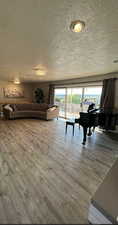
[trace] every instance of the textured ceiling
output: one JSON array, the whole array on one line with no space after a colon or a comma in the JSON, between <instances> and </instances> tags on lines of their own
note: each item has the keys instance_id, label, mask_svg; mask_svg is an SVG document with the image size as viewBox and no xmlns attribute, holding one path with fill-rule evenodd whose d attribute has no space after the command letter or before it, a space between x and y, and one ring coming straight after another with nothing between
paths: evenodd
<instances>
[{"instance_id":1,"label":"textured ceiling","mask_svg":"<svg viewBox=\"0 0 118 225\"><path fill-rule=\"evenodd\" d=\"M114 64L113 60L118 59L118 0L0 0L0 79L10 81L19 76L22 81L55 80L69 79L86 76L101 74L118 71L118 64ZM86 23L85 29L80 33L72 33L69 28L71 21L79 19L82 20ZM46 75L41 77L34 73L36 72L31 69L38 66L43 67L46 71Z\"/></svg>"}]
</instances>

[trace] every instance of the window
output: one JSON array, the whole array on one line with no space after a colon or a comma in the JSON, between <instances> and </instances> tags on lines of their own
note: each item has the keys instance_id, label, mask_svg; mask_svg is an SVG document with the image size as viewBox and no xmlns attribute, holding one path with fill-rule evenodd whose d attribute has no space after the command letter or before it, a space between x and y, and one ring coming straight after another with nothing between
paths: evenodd
<instances>
[{"instance_id":1,"label":"window","mask_svg":"<svg viewBox=\"0 0 118 225\"><path fill-rule=\"evenodd\" d=\"M99 109L101 93L102 89L102 86L97 87L97 86L95 87L86 87L64 88L56 88L55 91L55 105L56 103L59 107L60 111L59 113L60 117L67 118L75 118L79 117L79 112L83 111L87 111L89 104L94 103L95 103L97 109L98 107Z\"/></svg>"},{"instance_id":2,"label":"window","mask_svg":"<svg viewBox=\"0 0 118 225\"><path fill-rule=\"evenodd\" d=\"M66 100L65 102L66 96L66 89L64 88L58 88L60 89L55 89L55 99L54 100L55 104L59 106L59 116L62 117L66 118L65 107L66 109Z\"/></svg>"},{"instance_id":3,"label":"window","mask_svg":"<svg viewBox=\"0 0 118 225\"><path fill-rule=\"evenodd\" d=\"M80 116L79 115L79 113L81 110L82 94L82 88L67 88L67 97L66 101L67 99L66 104L66 118L71 118Z\"/></svg>"},{"instance_id":4,"label":"window","mask_svg":"<svg viewBox=\"0 0 118 225\"><path fill-rule=\"evenodd\" d=\"M99 108L100 103L100 99L102 90L102 87L86 87L84 88L83 103L83 111L87 111L88 107L89 104L94 103L95 103L97 109L98 108Z\"/></svg>"}]
</instances>

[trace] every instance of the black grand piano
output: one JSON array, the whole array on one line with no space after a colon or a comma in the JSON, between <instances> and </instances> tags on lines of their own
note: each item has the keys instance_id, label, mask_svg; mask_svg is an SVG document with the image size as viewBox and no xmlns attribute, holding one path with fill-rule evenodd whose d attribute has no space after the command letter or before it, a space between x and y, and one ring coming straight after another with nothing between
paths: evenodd
<instances>
[{"instance_id":1,"label":"black grand piano","mask_svg":"<svg viewBox=\"0 0 118 225\"><path fill-rule=\"evenodd\" d=\"M80 118L76 119L75 118L75 123L79 123L79 125L83 127L83 140L82 144L85 145L86 141L87 134L89 136L93 135L92 134L92 132L94 132L96 126L98 126L103 129L108 130L115 130L116 120L117 122L118 117L118 113L112 113L108 110L106 111L103 109L96 109L94 108L94 104L92 105L90 105L87 112L80 112Z\"/></svg>"}]
</instances>

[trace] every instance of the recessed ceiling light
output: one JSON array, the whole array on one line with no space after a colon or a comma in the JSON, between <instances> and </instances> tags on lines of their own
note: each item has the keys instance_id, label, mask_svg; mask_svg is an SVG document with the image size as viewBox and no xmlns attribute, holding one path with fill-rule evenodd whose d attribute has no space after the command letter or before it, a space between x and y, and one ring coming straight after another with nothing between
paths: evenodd
<instances>
[{"instance_id":1,"label":"recessed ceiling light","mask_svg":"<svg viewBox=\"0 0 118 225\"><path fill-rule=\"evenodd\" d=\"M75 32L78 33L76 32L81 32L84 28L85 26L85 22L78 20L74 21L73 20L70 26L71 31Z\"/></svg>"}]
</instances>

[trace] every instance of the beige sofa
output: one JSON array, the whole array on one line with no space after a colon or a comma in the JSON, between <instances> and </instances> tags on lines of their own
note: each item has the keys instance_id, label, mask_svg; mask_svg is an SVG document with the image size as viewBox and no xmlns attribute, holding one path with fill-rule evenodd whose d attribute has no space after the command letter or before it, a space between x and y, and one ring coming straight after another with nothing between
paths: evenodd
<instances>
[{"instance_id":1,"label":"beige sofa","mask_svg":"<svg viewBox=\"0 0 118 225\"><path fill-rule=\"evenodd\" d=\"M8 104L3 107L3 111L5 119L9 119L22 118L37 118L41 119L50 120L48 119L58 118L59 112L59 107L54 105L52 106L48 106L50 105L43 103L44 104L30 103L28 104Z\"/></svg>"}]
</instances>

